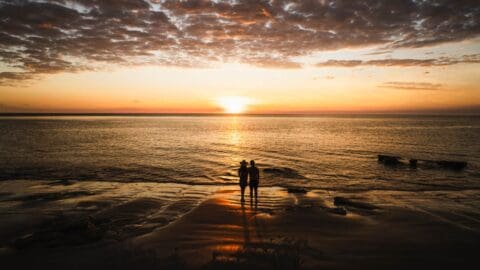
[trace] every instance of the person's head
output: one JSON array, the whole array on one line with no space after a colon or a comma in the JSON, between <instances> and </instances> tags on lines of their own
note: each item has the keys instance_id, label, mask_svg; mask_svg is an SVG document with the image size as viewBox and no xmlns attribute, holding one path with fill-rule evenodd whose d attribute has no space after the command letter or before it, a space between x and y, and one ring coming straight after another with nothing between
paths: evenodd
<instances>
[{"instance_id":1,"label":"person's head","mask_svg":"<svg viewBox=\"0 0 480 270\"><path fill-rule=\"evenodd\" d=\"M246 167L248 163L247 164L246 160L242 160L240 163L241 167Z\"/></svg>"},{"instance_id":2,"label":"person's head","mask_svg":"<svg viewBox=\"0 0 480 270\"><path fill-rule=\"evenodd\" d=\"M255 165L255 161L253 160L252 161L251 159L250 164L253 168Z\"/></svg>"}]
</instances>

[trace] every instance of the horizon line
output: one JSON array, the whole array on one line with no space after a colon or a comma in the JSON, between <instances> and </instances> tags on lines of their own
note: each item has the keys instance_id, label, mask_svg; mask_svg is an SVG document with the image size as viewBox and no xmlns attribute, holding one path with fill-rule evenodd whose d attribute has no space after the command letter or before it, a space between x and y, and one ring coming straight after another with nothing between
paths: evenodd
<instances>
[{"instance_id":1,"label":"horizon line","mask_svg":"<svg viewBox=\"0 0 480 270\"><path fill-rule=\"evenodd\" d=\"M104 112L0 112L0 117L43 116L147 116L193 116L204 117L209 116L213 117L214 116L231 117L236 116L257 117L261 116L268 117L266 116L275 117L291 117L314 116L351 116L374 115L405 116L409 115L426 116L480 116L480 112L453 112L449 111L441 112L415 112L411 111L397 112L350 112L347 111L343 112L312 112L304 113L306 112L274 113L241 113L237 114L225 113L184 113L180 112L174 113L167 113L163 112L159 113L147 113L125 112L114 113Z\"/></svg>"}]
</instances>

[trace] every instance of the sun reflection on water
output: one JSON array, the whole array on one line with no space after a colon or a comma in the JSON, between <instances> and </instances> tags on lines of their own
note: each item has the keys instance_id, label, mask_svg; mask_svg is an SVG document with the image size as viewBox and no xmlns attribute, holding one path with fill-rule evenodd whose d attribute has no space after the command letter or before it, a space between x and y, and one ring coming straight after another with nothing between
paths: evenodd
<instances>
[{"instance_id":1,"label":"sun reflection on water","mask_svg":"<svg viewBox=\"0 0 480 270\"><path fill-rule=\"evenodd\" d=\"M238 129L238 120L236 116L234 116L230 119L232 120L231 123L230 127L229 140L230 144L235 145L235 146L239 145L241 138Z\"/></svg>"}]
</instances>

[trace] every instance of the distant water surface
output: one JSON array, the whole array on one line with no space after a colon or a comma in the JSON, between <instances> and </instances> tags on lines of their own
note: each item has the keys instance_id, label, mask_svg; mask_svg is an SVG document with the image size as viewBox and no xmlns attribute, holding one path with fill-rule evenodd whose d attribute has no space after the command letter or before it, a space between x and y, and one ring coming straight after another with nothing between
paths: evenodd
<instances>
[{"instance_id":1,"label":"distant water surface","mask_svg":"<svg viewBox=\"0 0 480 270\"><path fill-rule=\"evenodd\" d=\"M237 184L236 170L241 160L255 159L262 170L262 185L275 186L296 186L342 190L447 190L480 189L480 118L471 116L321 116L317 117L183 116L136 117L120 116L50 116L46 117L0 117L0 180L63 180L133 182L168 182L209 185ZM376 155L380 153L422 159L463 160L469 163L466 170L458 172L420 166L417 170L406 167L389 168L377 163Z\"/></svg>"}]
</instances>

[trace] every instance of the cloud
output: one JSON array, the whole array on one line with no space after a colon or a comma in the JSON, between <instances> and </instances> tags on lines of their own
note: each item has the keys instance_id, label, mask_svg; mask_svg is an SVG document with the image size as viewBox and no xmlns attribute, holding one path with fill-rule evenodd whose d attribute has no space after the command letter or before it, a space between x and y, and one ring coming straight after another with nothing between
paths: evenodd
<instances>
[{"instance_id":1,"label":"cloud","mask_svg":"<svg viewBox=\"0 0 480 270\"><path fill-rule=\"evenodd\" d=\"M0 61L10 67L35 76L39 74L87 70L103 64L134 65L144 64L191 67L206 66L216 62L243 62L258 66L285 68L297 68L301 66L291 59L320 51L374 45L381 45L388 50L396 48L414 48L474 38L480 35L480 6L476 1L458 0L437 0L414 1L392 0L385 1L369 0L348 1L338 0L311 0L301 1L269 0L257 1L249 0L227 1L192 0L177 1L171 0L46 0L39 1L12 0L0 2ZM355 66L355 62L335 62L336 65ZM27 79L21 75L15 77L10 75L10 80ZM478 62L478 57L471 61Z\"/></svg>"},{"instance_id":2,"label":"cloud","mask_svg":"<svg viewBox=\"0 0 480 270\"><path fill-rule=\"evenodd\" d=\"M28 73L12 72L0 72L0 82L1 80L16 79L25 79L30 77L32 75Z\"/></svg>"},{"instance_id":3,"label":"cloud","mask_svg":"<svg viewBox=\"0 0 480 270\"><path fill-rule=\"evenodd\" d=\"M354 67L363 65L363 61L359 60L329 60L324 62L318 63L315 65L318 67Z\"/></svg>"},{"instance_id":4,"label":"cloud","mask_svg":"<svg viewBox=\"0 0 480 270\"><path fill-rule=\"evenodd\" d=\"M259 67L264 68L288 69L298 69L302 67L303 66L299 63L293 61L281 59L274 59L267 57L255 57L251 58L246 58L245 63Z\"/></svg>"},{"instance_id":5,"label":"cloud","mask_svg":"<svg viewBox=\"0 0 480 270\"><path fill-rule=\"evenodd\" d=\"M443 85L442 84L423 82L385 82L379 86L377 87L386 88L401 90L440 90Z\"/></svg>"},{"instance_id":6,"label":"cloud","mask_svg":"<svg viewBox=\"0 0 480 270\"><path fill-rule=\"evenodd\" d=\"M329 60L316 64L317 67L347 67L370 66L381 66L385 67L392 66L402 67L417 66L442 66L458 64L465 63L480 63L480 54L474 54L470 55L464 55L461 57L445 57L425 59L394 59L384 59L361 61L363 60Z\"/></svg>"},{"instance_id":7,"label":"cloud","mask_svg":"<svg viewBox=\"0 0 480 270\"><path fill-rule=\"evenodd\" d=\"M379 50L369 53L364 54L368 56L375 55L379 55L390 54L394 52L395 51L391 49L389 50Z\"/></svg>"},{"instance_id":8,"label":"cloud","mask_svg":"<svg viewBox=\"0 0 480 270\"><path fill-rule=\"evenodd\" d=\"M11 86L15 85L15 82L20 81L28 80L33 78L33 76L31 73L23 72L0 72L0 85L7 85Z\"/></svg>"}]
</instances>

